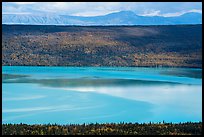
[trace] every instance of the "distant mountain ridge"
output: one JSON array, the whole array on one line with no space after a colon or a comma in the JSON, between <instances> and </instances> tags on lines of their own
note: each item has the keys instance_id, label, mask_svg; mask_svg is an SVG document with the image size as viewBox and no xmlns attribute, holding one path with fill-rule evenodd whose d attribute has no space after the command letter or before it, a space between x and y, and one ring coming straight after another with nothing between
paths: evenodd
<instances>
[{"instance_id":1,"label":"distant mountain ridge","mask_svg":"<svg viewBox=\"0 0 204 137\"><path fill-rule=\"evenodd\" d=\"M166 25L187 24L202 24L202 14L193 12L186 13L182 15L174 17L153 16L140 16L131 11L122 11L118 12L112 13L106 15L100 16L89 17L75 16L64 15L46 14L37 14L39 15L31 14L2 14L2 24L15 24L36 25L80 25L84 26L95 25L105 25L103 26L110 25Z\"/></svg>"}]
</instances>

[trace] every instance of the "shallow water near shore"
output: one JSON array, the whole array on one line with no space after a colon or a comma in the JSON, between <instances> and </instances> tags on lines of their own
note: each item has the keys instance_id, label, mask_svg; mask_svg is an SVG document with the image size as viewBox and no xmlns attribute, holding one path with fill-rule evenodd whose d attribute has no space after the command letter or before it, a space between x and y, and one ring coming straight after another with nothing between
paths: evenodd
<instances>
[{"instance_id":1,"label":"shallow water near shore","mask_svg":"<svg viewBox=\"0 0 204 137\"><path fill-rule=\"evenodd\" d=\"M202 69L184 68L162 68L130 67L38 67L10 66L3 66L2 89L2 123L9 123L43 124L52 123L63 124L76 123L80 124L84 123L131 122L137 122L141 123L146 122L162 122L162 121L175 123L191 121L192 122L202 121Z\"/></svg>"}]
</instances>

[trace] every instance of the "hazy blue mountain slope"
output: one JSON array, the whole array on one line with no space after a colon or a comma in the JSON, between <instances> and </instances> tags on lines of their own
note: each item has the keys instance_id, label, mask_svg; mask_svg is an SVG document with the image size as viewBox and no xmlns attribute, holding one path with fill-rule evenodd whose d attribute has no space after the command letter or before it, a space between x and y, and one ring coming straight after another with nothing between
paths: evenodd
<instances>
[{"instance_id":1,"label":"hazy blue mountain slope","mask_svg":"<svg viewBox=\"0 0 204 137\"><path fill-rule=\"evenodd\" d=\"M23 14L3 14L2 19L2 24L21 24L40 25L164 25L185 24L202 24L202 14L198 13L187 13L180 16L174 17L151 16L139 16L134 13L135 12L127 11L120 11L122 12L118 12L109 14L103 16L87 17L73 16L63 15L41 14L37 15Z\"/></svg>"}]
</instances>

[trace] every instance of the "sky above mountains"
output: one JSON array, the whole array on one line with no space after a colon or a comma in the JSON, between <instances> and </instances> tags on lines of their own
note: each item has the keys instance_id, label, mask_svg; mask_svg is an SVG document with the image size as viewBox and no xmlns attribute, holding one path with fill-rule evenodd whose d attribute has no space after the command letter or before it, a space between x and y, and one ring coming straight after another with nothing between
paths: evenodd
<instances>
[{"instance_id":1,"label":"sky above mountains","mask_svg":"<svg viewBox=\"0 0 204 137\"><path fill-rule=\"evenodd\" d=\"M202 12L202 2L2 2L2 14L46 14L48 13L62 15L86 16L98 16L120 11L133 11L135 14L145 16L159 16L170 17L179 16L186 13L191 12L203 13Z\"/></svg>"}]
</instances>

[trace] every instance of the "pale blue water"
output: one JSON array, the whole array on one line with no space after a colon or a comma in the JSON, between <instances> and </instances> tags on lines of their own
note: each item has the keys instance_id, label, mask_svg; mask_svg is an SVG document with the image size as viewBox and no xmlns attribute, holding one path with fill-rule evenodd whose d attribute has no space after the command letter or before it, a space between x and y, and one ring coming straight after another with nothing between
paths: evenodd
<instances>
[{"instance_id":1,"label":"pale blue water","mask_svg":"<svg viewBox=\"0 0 204 137\"><path fill-rule=\"evenodd\" d=\"M2 90L3 100L2 105L3 123L19 123L36 124L55 123L59 124L80 123L88 123L127 122L137 122L141 123L146 122L162 122L163 120L166 122L185 122L189 121L193 122L202 121L202 69L182 68L145 68L123 67L112 68L110 67L40 67L3 67Z\"/></svg>"}]
</instances>

